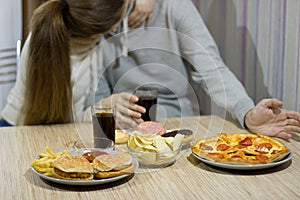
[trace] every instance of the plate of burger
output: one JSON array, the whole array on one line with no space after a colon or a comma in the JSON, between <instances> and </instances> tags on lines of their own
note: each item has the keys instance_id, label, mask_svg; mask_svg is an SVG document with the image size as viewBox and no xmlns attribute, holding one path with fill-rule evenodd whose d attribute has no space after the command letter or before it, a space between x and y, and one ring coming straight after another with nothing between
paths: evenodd
<instances>
[{"instance_id":1,"label":"plate of burger","mask_svg":"<svg viewBox=\"0 0 300 200\"><path fill-rule=\"evenodd\" d=\"M55 154L50 148L46 147L46 153L41 153L38 159L32 162L32 171L40 177L46 180L61 184L72 185L95 185L113 182L129 176L136 172L139 166L138 161L127 152L112 151L108 152L102 152L95 149L85 149L79 155L78 150L73 150L61 152Z\"/></svg>"}]
</instances>

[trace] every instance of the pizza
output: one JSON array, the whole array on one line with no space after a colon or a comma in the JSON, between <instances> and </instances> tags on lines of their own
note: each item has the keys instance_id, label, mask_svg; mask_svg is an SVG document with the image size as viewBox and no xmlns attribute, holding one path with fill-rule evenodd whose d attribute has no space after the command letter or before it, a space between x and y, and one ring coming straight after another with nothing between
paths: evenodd
<instances>
[{"instance_id":1,"label":"pizza","mask_svg":"<svg viewBox=\"0 0 300 200\"><path fill-rule=\"evenodd\" d=\"M246 133L242 134L226 133L220 133L218 135L197 141L191 148L192 152L198 156L209 160L222 163L235 164L244 164L248 165L255 164L265 164L274 162L282 159L291 152L281 141L274 138L269 137L261 134L254 134Z\"/></svg>"}]
</instances>

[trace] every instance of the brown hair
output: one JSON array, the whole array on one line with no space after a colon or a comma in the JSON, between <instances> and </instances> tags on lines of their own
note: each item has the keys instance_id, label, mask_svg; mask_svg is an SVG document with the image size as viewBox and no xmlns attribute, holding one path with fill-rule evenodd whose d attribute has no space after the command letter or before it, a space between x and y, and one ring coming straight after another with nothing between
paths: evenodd
<instances>
[{"instance_id":1,"label":"brown hair","mask_svg":"<svg viewBox=\"0 0 300 200\"><path fill-rule=\"evenodd\" d=\"M39 124L67 123L72 121L72 88L71 77L70 54L70 49L69 45L70 37L89 37L93 35L108 32L121 18L126 0L67 0L63 3L59 0L52 0L46 2L36 9L32 18L31 25L31 38L29 46L29 52L27 64L26 78L24 100L22 111L25 114L23 123L28 125Z\"/></svg>"}]
</instances>

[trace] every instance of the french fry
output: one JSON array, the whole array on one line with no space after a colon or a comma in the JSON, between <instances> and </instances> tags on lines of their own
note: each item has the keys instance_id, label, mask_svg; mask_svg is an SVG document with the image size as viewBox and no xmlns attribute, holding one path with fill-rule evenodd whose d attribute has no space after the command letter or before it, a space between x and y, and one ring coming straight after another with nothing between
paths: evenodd
<instances>
[{"instance_id":1,"label":"french fry","mask_svg":"<svg viewBox=\"0 0 300 200\"><path fill-rule=\"evenodd\" d=\"M71 156L69 152L65 150L64 151L64 155L69 156Z\"/></svg>"},{"instance_id":2,"label":"french fry","mask_svg":"<svg viewBox=\"0 0 300 200\"><path fill-rule=\"evenodd\" d=\"M37 171L41 173L45 173L47 170L47 168L40 167L38 166L34 166L34 167L36 170Z\"/></svg>"},{"instance_id":3,"label":"french fry","mask_svg":"<svg viewBox=\"0 0 300 200\"><path fill-rule=\"evenodd\" d=\"M46 176L50 176L54 177L53 170L53 168L47 168L45 171L44 175Z\"/></svg>"},{"instance_id":4,"label":"french fry","mask_svg":"<svg viewBox=\"0 0 300 200\"><path fill-rule=\"evenodd\" d=\"M47 156L48 157L44 157L37 160L39 162L44 162L50 160L48 159L52 159L51 158Z\"/></svg>"},{"instance_id":5,"label":"french fry","mask_svg":"<svg viewBox=\"0 0 300 200\"><path fill-rule=\"evenodd\" d=\"M50 157L54 158L58 157L57 156L47 145L45 149L47 154L49 154Z\"/></svg>"},{"instance_id":6,"label":"french fry","mask_svg":"<svg viewBox=\"0 0 300 200\"><path fill-rule=\"evenodd\" d=\"M45 148L45 153L40 153L39 155L39 159L34 160L32 163L32 167L34 167L37 172L42 173L46 176L50 176L54 177L53 171L53 167L52 165L53 161L59 157L63 156L65 155L70 156L70 154L69 152L65 150L56 154L53 152L54 151L47 146Z\"/></svg>"},{"instance_id":7,"label":"french fry","mask_svg":"<svg viewBox=\"0 0 300 200\"><path fill-rule=\"evenodd\" d=\"M47 157L48 155L44 153L40 153L39 156L41 158Z\"/></svg>"}]
</instances>

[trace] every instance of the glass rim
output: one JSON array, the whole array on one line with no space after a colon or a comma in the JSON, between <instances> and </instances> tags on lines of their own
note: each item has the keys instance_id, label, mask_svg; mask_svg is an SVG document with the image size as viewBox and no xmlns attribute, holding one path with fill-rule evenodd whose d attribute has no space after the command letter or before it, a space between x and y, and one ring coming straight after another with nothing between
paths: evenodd
<instances>
[{"instance_id":1,"label":"glass rim","mask_svg":"<svg viewBox=\"0 0 300 200\"><path fill-rule=\"evenodd\" d=\"M104 106L100 104L95 104L91 106L91 110L94 111L102 111L107 112L109 111L113 113L116 108L116 107L115 105L111 106Z\"/></svg>"},{"instance_id":2,"label":"glass rim","mask_svg":"<svg viewBox=\"0 0 300 200\"><path fill-rule=\"evenodd\" d=\"M143 87L139 87L133 90L135 91L133 92L138 91L156 91L157 93L158 89L157 87L145 86L141 86Z\"/></svg>"},{"instance_id":3,"label":"glass rim","mask_svg":"<svg viewBox=\"0 0 300 200\"><path fill-rule=\"evenodd\" d=\"M105 141L106 144L110 146L108 147L113 147L115 146L115 142L112 140L106 137L93 137L89 138L80 138L80 139L73 142L73 146L77 148L96 148L91 146L95 144L95 140L98 141Z\"/></svg>"},{"instance_id":4,"label":"glass rim","mask_svg":"<svg viewBox=\"0 0 300 200\"><path fill-rule=\"evenodd\" d=\"M133 92L133 96L134 95L141 97L147 96L156 97L157 99L158 95L158 89L156 88L137 88L139 89L135 89Z\"/></svg>"}]
</instances>

